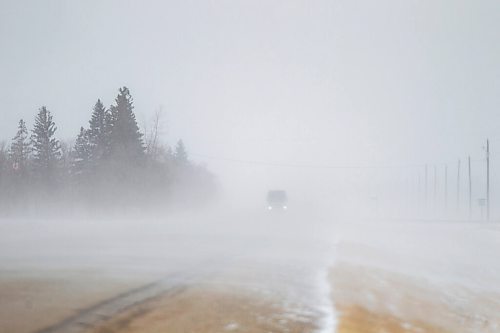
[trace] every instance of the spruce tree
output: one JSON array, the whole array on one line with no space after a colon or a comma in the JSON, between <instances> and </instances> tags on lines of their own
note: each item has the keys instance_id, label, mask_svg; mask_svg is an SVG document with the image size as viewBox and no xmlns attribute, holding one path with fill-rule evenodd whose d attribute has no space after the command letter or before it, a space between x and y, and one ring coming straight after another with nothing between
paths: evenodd
<instances>
[{"instance_id":1,"label":"spruce tree","mask_svg":"<svg viewBox=\"0 0 500 333\"><path fill-rule=\"evenodd\" d=\"M182 165L187 164L188 160L187 152L184 144L182 140L179 140L176 145L174 155L174 161L177 163Z\"/></svg>"},{"instance_id":2,"label":"spruce tree","mask_svg":"<svg viewBox=\"0 0 500 333\"><path fill-rule=\"evenodd\" d=\"M98 99L93 109L92 115L89 124L89 129L87 135L88 135L89 143L91 146L91 156L88 156L96 163L109 153L109 145L110 127L108 123L108 119L109 117L108 113L100 99Z\"/></svg>"},{"instance_id":3,"label":"spruce tree","mask_svg":"<svg viewBox=\"0 0 500 333\"><path fill-rule=\"evenodd\" d=\"M50 112L45 106L40 108L35 120L35 123L31 138L33 150L33 161L35 173L44 181L48 183L52 182L55 176L55 172L61 155L60 143L54 136L57 129Z\"/></svg>"},{"instance_id":4,"label":"spruce tree","mask_svg":"<svg viewBox=\"0 0 500 333\"><path fill-rule=\"evenodd\" d=\"M12 140L12 143L10 148L9 155L12 165L14 172L24 175L27 169L28 160L30 152L30 143L28 135L28 132L25 121L21 119L18 125L18 130L15 136Z\"/></svg>"},{"instance_id":5,"label":"spruce tree","mask_svg":"<svg viewBox=\"0 0 500 333\"><path fill-rule=\"evenodd\" d=\"M71 168L72 174L76 176L80 176L84 174L89 171L90 161L91 160L92 148L90 141L90 130L87 130L81 127L80 132L77 137L73 150L72 155L72 163Z\"/></svg>"},{"instance_id":6,"label":"spruce tree","mask_svg":"<svg viewBox=\"0 0 500 333\"><path fill-rule=\"evenodd\" d=\"M142 138L143 134L139 130L133 109L133 101L128 88L124 87L119 89L119 93L115 101L115 105L111 106L110 110L110 114L108 118L108 126L110 126L110 153L112 158L139 162L143 160L145 155L145 150Z\"/></svg>"}]
</instances>

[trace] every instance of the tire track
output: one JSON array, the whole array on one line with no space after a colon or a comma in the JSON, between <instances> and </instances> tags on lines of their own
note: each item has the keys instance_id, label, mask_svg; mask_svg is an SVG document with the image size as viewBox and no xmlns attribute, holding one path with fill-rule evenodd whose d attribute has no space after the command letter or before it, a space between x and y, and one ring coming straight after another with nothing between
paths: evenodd
<instances>
[{"instance_id":1,"label":"tire track","mask_svg":"<svg viewBox=\"0 0 500 333\"><path fill-rule=\"evenodd\" d=\"M193 280L193 276L182 273L176 273L162 279L135 289L120 294L110 299L106 300L84 309L54 325L34 332L35 333L81 333L89 329L98 325L124 311L150 300L160 296L171 295L175 295L184 291L187 285Z\"/></svg>"}]
</instances>

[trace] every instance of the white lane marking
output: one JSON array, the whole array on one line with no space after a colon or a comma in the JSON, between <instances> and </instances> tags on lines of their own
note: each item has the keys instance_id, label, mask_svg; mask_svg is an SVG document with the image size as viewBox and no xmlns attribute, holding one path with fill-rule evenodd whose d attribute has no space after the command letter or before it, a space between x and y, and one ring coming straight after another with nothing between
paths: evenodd
<instances>
[{"instance_id":1,"label":"white lane marking","mask_svg":"<svg viewBox=\"0 0 500 333\"><path fill-rule=\"evenodd\" d=\"M338 320L337 313L335 309L334 305L332 301L332 292L331 285L329 279L329 272L330 266L326 266L323 270L318 272L317 277L317 282L318 290L320 298L319 300L318 309L322 314L322 318L319 329L318 328L317 333L332 333L336 332Z\"/></svg>"}]
</instances>

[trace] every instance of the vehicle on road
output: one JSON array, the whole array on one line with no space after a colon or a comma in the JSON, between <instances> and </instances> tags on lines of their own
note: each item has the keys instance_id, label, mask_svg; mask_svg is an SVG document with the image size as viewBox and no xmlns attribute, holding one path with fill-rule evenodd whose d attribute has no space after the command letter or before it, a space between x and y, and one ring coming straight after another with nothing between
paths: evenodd
<instances>
[{"instance_id":1,"label":"vehicle on road","mask_svg":"<svg viewBox=\"0 0 500 333\"><path fill-rule=\"evenodd\" d=\"M288 208L287 203L288 205L288 200L286 191L282 190L270 190L267 194L267 200L268 210L271 211L286 211Z\"/></svg>"}]
</instances>

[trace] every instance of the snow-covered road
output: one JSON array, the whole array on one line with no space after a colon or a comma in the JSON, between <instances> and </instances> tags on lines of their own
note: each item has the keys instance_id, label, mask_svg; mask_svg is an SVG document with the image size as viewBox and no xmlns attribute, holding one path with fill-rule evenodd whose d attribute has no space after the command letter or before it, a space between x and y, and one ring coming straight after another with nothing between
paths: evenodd
<instances>
[{"instance_id":1,"label":"snow-covered road","mask_svg":"<svg viewBox=\"0 0 500 333\"><path fill-rule=\"evenodd\" d=\"M3 221L0 229L7 231L0 238L0 259L2 269L11 272L11 276L27 278L43 275L64 280L80 272L84 275L95 271L103 280L133 281L135 287L140 280L146 284L176 272L187 272L187 275L197 277L197 281L212 280L244 290L251 290L258 295L266 295L280 301L286 321L313 319L317 332L332 332L337 321L330 296L330 286L328 282L328 271L333 262L335 246L297 228L296 221L284 216L265 216L241 219L225 216L213 217L203 220L189 216L168 220L126 221L66 221L62 220L46 221L33 220ZM43 300L38 300L42 307L35 311L43 311ZM84 305L72 304L75 309ZM178 281L179 285L190 281ZM9 318L0 318L0 322Z\"/></svg>"},{"instance_id":2,"label":"snow-covered road","mask_svg":"<svg viewBox=\"0 0 500 333\"><path fill-rule=\"evenodd\" d=\"M355 303L361 307L376 303L378 308L390 309L391 315L408 315L412 308L407 306L405 311L396 308L408 303L407 297L416 286L429 286L426 292L435 294L451 316L469 316L486 319L492 328L496 320L490 313L497 311L498 302L494 298L483 304L477 302L478 295L497 295L500 290L500 265L495 255L500 252L500 229L495 224L406 221L314 219L303 215L225 214L202 215L180 215L159 219L137 220L93 220L79 221L57 220L52 221L26 220L0 221L0 266L4 276L28 278L46 276L61 280L74 279L78 276L99 276L105 286L116 283L135 287L155 281L175 272L188 272L192 276L226 285L248 290L280 300L284 315L290 320L309 318L315 321L316 332L334 332L342 320L335 306ZM394 281L392 273L404 279L403 288L385 288ZM80 283L71 284L70 292L78 293L78 289L90 291ZM373 298L382 289L385 301L374 303ZM0 316L0 324L12 318L7 310L4 317ZM432 321L446 325L445 314ZM341 274L332 280L331 272L338 273L335 267L341 267ZM43 312L43 299L36 302L42 307L31 311ZM9 310L9 305L1 304L2 308ZM76 309L84 305L72 304ZM346 290L339 293L338 286Z\"/></svg>"}]
</instances>

